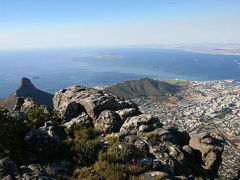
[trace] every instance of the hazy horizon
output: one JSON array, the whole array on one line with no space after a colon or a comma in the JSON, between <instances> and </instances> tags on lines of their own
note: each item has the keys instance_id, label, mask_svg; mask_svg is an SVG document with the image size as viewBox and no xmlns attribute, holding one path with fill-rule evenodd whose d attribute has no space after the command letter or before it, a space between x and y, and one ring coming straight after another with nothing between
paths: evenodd
<instances>
[{"instance_id":1,"label":"hazy horizon","mask_svg":"<svg viewBox=\"0 0 240 180\"><path fill-rule=\"evenodd\" d=\"M199 44L214 43L218 44L235 43L240 43L240 26L239 22L240 16L240 1L232 0L224 0L220 1L216 0L204 0L200 1L186 0L179 1L177 0L164 1L148 0L133 0L129 1L125 0L118 1L102 0L79 1L75 0L63 1L65 0L44 0L40 1L22 0L0 0L0 49L5 50L11 49L32 48L53 48L66 47L89 46L127 46L140 45L144 46L164 44L166 45L185 44Z\"/></svg>"}]
</instances>

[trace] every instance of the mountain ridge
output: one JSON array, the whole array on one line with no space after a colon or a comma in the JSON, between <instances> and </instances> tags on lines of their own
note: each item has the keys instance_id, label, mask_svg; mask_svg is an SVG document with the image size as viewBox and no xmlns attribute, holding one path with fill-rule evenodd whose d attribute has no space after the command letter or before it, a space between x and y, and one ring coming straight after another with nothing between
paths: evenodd
<instances>
[{"instance_id":1,"label":"mountain ridge","mask_svg":"<svg viewBox=\"0 0 240 180\"><path fill-rule=\"evenodd\" d=\"M45 105L51 109L53 108L53 104L52 101L53 95L49 93L43 91L36 88L28 78L24 77L20 80L20 81L19 85L16 91L4 98L0 98L0 107L8 108L9 110L13 110L15 104L18 97L28 97L32 98L38 103L41 105Z\"/></svg>"},{"instance_id":2,"label":"mountain ridge","mask_svg":"<svg viewBox=\"0 0 240 180\"><path fill-rule=\"evenodd\" d=\"M103 91L126 98L130 98L131 99L140 97L144 97L152 99L158 101L164 101L173 96L178 92L180 91L180 86L176 84L171 84L167 82L152 79L148 78L144 78L142 79L132 80L126 81L112 85L109 86L103 89Z\"/></svg>"}]
</instances>

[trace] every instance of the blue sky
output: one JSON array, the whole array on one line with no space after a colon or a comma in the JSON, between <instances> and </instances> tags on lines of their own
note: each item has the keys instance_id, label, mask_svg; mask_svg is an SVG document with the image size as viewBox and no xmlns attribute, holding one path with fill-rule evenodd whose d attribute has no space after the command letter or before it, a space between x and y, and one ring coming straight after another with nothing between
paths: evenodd
<instances>
[{"instance_id":1,"label":"blue sky","mask_svg":"<svg viewBox=\"0 0 240 180\"><path fill-rule=\"evenodd\" d=\"M101 46L165 44L181 44L204 43L236 43L240 42L240 0L139 0L35 0L0 0L0 48L26 48L76 46Z\"/></svg>"}]
</instances>

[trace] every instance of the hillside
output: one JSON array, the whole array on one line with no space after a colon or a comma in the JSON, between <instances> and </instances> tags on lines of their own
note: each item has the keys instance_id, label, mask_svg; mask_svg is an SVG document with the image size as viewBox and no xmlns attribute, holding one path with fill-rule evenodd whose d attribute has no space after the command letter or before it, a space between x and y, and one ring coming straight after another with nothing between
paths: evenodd
<instances>
[{"instance_id":1,"label":"hillside","mask_svg":"<svg viewBox=\"0 0 240 180\"><path fill-rule=\"evenodd\" d=\"M145 79L142 79L126 81L104 88L103 91L126 98L130 98L130 99L138 97L144 97L152 99L158 101L165 101L169 98L175 95L180 90L180 86L175 84L171 84L163 81L155 80L147 78L143 78Z\"/></svg>"},{"instance_id":2,"label":"hillside","mask_svg":"<svg viewBox=\"0 0 240 180\"><path fill-rule=\"evenodd\" d=\"M52 101L53 95L40 90L35 87L28 78L22 78L21 80L18 88L15 92L8 96L4 98L0 98L0 107L4 107L10 109L8 110L12 110L16 102L17 97L28 97L32 98L37 102L42 105L46 105L47 106L51 109L53 108L53 104Z\"/></svg>"}]
</instances>

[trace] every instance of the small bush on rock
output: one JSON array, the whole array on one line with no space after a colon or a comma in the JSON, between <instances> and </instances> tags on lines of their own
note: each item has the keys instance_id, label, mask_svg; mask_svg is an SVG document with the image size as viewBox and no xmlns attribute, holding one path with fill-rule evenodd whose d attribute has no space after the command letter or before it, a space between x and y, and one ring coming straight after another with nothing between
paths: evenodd
<instances>
[{"instance_id":1,"label":"small bush on rock","mask_svg":"<svg viewBox=\"0 0 240 180\"><path fill-rule=\"evenodd\" d=\"M26 113L27 114L31 124L34 127L32 128L37 128L44 125L44 123L50 120L51 120L51 115L47 113L45 113L45 111L44 107L37 105L35 106L34 106L27 110Z\"/></svg>"}]
</instances>

